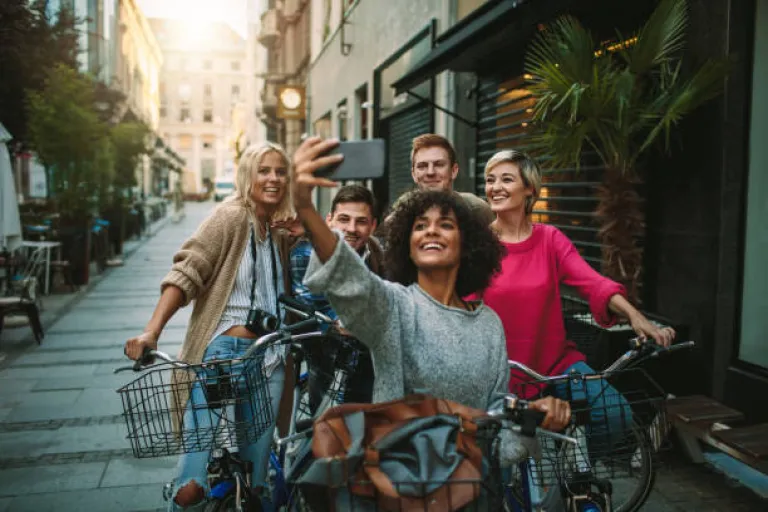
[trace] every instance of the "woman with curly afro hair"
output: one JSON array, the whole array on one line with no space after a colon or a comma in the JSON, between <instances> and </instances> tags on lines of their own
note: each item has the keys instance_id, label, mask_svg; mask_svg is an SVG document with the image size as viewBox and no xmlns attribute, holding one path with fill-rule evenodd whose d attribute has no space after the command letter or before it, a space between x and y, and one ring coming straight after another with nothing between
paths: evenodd
<instances>
[{"instance_id":1,"label":"woman with curly afro hair","mask_svg":"<svg viewBox=\"0 0 768 512\"><path fill-rule=\"evenodd\" d=\"M462 202L446 192L416 192L395 211L391 226L387 261L393 282L383 280L370 271L359 257L329 228L312 203L312 192L315 186L334 187L335 182L314 176L314 171L324 166L338 164L342 155L323 156L339 142L312 137L304 141L295 154L292 192L295 208L314 249L303 283L314 293L325 294L345 327L370 349L375 367L373 402L395 400L417 390L426 390L432 395L483 410L499 407L508 388L509 375L504 332L499 316L481 302L467 302L461 297L485 288L498 268L503 249L489 228L476 221ZM571 416L567 402L547 398L533 404L547 414L542 426L555 429L563 428ZM504 461L510 463L528 454L520 439L508 433L502 452Z\"/></svg>"}]
</instances>

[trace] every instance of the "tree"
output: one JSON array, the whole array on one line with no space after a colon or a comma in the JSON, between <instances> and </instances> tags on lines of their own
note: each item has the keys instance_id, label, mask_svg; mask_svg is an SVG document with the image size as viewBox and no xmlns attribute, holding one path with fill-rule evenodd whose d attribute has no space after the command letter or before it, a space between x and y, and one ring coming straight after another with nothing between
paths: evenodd
<instances>
[{"instance_id":1,"label":"tree","mask_svg":"<svg viewBox=\"0 0 768 512\"><path fill-rule=\"evenodd\" d=\"M94 93L92 81L69 66L60 63L48 71L43 88L39 91L27 91L27 110L30 138L41 161L49 171L51 191L63 217L82 218L90 213L100 194L108 184L112 168L112 151L108 136L107 126L102 122L94 108Z\"/></svg>"},{"instance_id":2,"label":"tree","mask_svg":"<svg viewBox=\"0 0 768 512\"><path fill-rule=\"evenodd\" d=\"M726 74L725 62L707 61L691 74L684 73L682 56L688 21L686 0L662 0L635 38L620 37L613 45L596 45L592 35L575 19L569 16L561 17L538 34L529 47L525 63L525 72L531 76L530 89L535 97L533 146L550 159L553 167L581 165L585 153L594 153L605 168L604 182L598 191L599 203L595 213L601 226L598 235L602 245L603 273L626 286L631 300L639 301L643 251L637 244L645 229L641 200L635 187L642 178L640 159L664 137L664 148L669 152L670 132L686 115L721 92Z\"/></svg>"},{"instance_id":3,"label":"tree","mask_svg":"<svg viewBox=\"0 0 768 512\"><path fill-rule=\"evenodd\" d=\"M148 143L150 132L149 128L142 122L122 122L113 127L111 134L111 139L114 146L115 156L115 177L114 186L118 192L136 185L136 170L141 157L150 153L151 147Z\"/></svg>"},{"instance_id":4,"label":"tree","mask_svg":"<svg viewBox=\"0 0 768 512\"><path fill-rule=\"evenodd\" d=\"M46 71L54 67L56 63L63 63L75 67L77 63L78 45L77 21L72 11L65 7L60 8L54 19L50 16L47 7L48 2L44 0L36 0L31 3L27 0L3 0L0 4L0 100L0 120L8 129L17 141L24 143L28 138L27 125L26 90L39 90L43 86Z\"/></svg>"}]
</instances>

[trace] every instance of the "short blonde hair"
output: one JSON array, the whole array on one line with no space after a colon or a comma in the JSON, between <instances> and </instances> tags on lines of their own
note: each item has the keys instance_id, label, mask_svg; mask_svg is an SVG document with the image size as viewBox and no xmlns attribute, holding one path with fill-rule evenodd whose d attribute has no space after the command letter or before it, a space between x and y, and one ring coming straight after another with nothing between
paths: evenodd
<instances>
[{"instance_id":1,"label":"short blonde hair","mask_svg":"<svg viewBox=\"0 0 768 512\"><path fill-rule=\"evenodd\" d=\"M254 203L251 197L251 189L253 181L253 175L258 169L264 157L271 152L277 152L285 163L287 170L287 185L285 194L273 215L272 220L277 221L291 219L294 215L290 193L290 169L291 161L284 148L277 143L267 142L251 144L243 152L238 163L235 179L235 193L231 196L232 200L241 201L247 208L251 216L254 210Z\"/></svg>"},{"instance_id":2,"label":"short blonde hair","mask_svg":"<svg viewBox=\"0 0 768 512\"><path fill-rule=\"evenodd\" d=\"M532 188L532 195L526 198L525 209L527 215L531 214L534 206L539 196L542 182L540 169L538 165L531 157L526 154L516 150L503 150L494 154L486 164L484 173L487 176L492 169L502 163L511 163L518 166L524 186Z\"/></svg>"}]
</instances>

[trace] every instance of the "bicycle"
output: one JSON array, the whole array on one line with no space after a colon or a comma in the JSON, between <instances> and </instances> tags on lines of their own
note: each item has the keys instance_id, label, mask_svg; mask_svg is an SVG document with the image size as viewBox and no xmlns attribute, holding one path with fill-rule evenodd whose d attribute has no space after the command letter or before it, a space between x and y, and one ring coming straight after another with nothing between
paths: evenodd
<instances>
[{"instance_id":1,"label":"bicycle","mask_svg":"<svg viewBox=\"0 0 768 512\"><path fill-rule=\"evenodd\" d=\"M210 453L207 467L209 488L205 508L206 512L240 511L250 506L252 501L250 475L253 469L253 463L238 456L238 444L255 441L275 422L269 407L257 410L253 401L263 404L271 402L263 367L264 349L273 345L282 345L323 336L317 329L319 319L312 317L257 338L241 358L212 360L197 364L189 364L175 359L161 351L147 349L132 366L117 368L114 373L129 370L145 373L119 389L130 443L135 458L164 456L206 451ZM167 502L171 499L172 487L171 483L164 486L163 495Z\"/></svg>"},{"instance_id":2,"label":"bicycle","mask_svg":"<svg viewBox=\"0 0 768 512\"><path fill-rule=\"evenodd\" d=\"M326 356L331 355L331 359L326 364L314 366L319 361L313 360L311 347L297 340L291 342L290 350L295 368L300 369L306 365L305 371L296 372L297 376L293 389L293 402L287 435L281 438L276 434L269 460L268 479L272 504L275 510L290 510L295 506L296 491L290 479L308 453L307 441L311 435L314 420L331 407L345 403L347 391L347 379L357 366L361 349L359 342L349 342L346 336L336 337L331 329L321 338L317 338L311 343L324 342L323 350ZM282 303L286 309L306 321L313 318L321 325L330 326L334 323L330 318L292 299L285 298ZM313 382L313 377L320 377L317 382Z\"/></svg>"},{"instance_id":3,"label":"bicycle","mask_svg":"<svg viewBox=\"0 0 768 512\"><path fill-rule=\"evenodd\" d=\"M540 460L528 459L519 465L517 473L506 489L506 511L525 512L562 507L569 512L628 512L638 510L649 497L655 478L653 455L660 447L668 430L664 408L666 395L647 373L637 367L643 362L670 352L694 347L692 340L664 348L633 338L626 352L604 370L593 374L574 372L564 375L544 376L520 363L509 360L510 368L519 371L531 380L520 385L517 390L522 396L534 396L550 393L555 386L566 390L572 410L572 421L564 433L577 441L571 445L555 442L541 444L542 456ZM622 389L623 402L610 403L605 394L610 382L613 386L622 381L631 383L633 390ZM596 425L594 419L595 412L605 418L616 417L612 424Z\"/></svg>"}]
</instances>

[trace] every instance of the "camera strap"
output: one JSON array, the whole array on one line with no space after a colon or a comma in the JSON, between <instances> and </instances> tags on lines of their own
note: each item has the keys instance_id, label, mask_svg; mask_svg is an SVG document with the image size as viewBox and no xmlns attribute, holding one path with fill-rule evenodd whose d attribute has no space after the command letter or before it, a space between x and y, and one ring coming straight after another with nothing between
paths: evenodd
<instances>
[{"instance_id":1,"label":"camera strap","mask_svg":"<svg viewBox=\"0 0 768 512\"><path fill-rule=\"evenodd\" d=\"M279 297L277 268L274 247L271 231L267 226L267 236L269 243L269 249L271 262L273 282L275 297L275 315L280 323ZM250 240L251 252L253 263L253 274L250 298L250 306L251 310L255 310L255 300L257 273L257 266L258 262L256 245L255 240L255 230L251 224L251 235Z\"/></svg>"}]
</instances>

